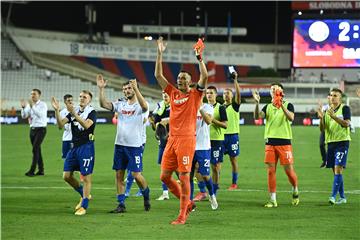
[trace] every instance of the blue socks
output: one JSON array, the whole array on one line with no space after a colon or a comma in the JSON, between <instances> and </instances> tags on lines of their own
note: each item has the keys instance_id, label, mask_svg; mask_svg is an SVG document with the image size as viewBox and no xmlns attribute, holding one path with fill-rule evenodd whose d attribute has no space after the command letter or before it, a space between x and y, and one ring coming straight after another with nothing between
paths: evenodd
<instances>
[{"instance_id":1,"label":"blue socks","mask_svg":"<svg viewBox=\"0 0 360 240\"><path fill-rule=\"evenodd\" d=\"M89 208L88 207L89 199L87 198L83 198L82 200L81 207L83 207L85 209Z\"/></svg>"},{"instance_id":2,"label":"blue socks","mask_svg":"<svg viewBox=\"0 0 360 240\"><path fill-rule=\"evenodd\" d=\"M145 200L149 200L149 196L150 190L148 186L146 189L142 190L141 191L143 195L144 199Z\"/></svg>"},{"instance_id":3,"label":"blue socks","mask_svg":"<svg viewBox=\"0 0 360 240\"><path fill-rule=\"evenodd\" d=\"M194 182L191 178L190 180L190 200L193 200L194 186Z\"/></svg>"},{"instance_id":4,"label":"blue socks","mask_svg":"<svg viewBox=\"0 0 360 240\"><path fill-rule=\"evenodd\" d=\"M205 181L206 189L207 187L210 196L212 196L214 193L214 188L211 176L210 179L207 181Z\"/></svg>"},{"instance_id":5,"label":"blue socks","mask_svg":"<svg viewBox=\"0 0 360 240\"><path fill-rule=\"evenodd\" d=\"M237 184L238 174L237 172L233 172L232 175L232 184Z\"/></svg>"},{"instance_id":6,"label":"blue socks","mask_svg":"<svg viewBox=\"0 0 360 240\"><path fill-rule=\"evenodd\" d=\"M339 184L339 193L341 198L345 198L344 191L343 177L341 173L338 178L339 178L340 183Z\"/></svg>"},{"instance_id":7,"label":"blue socks","mask_svg":"<svg viewBox=\"0 0 360 240\"><path fill-rule=\"evenodd\" d=\"M336 198L337 192L339 191L340 185L341 185L343 181L342 176L341 174L335 174L334 177L333 185L332 190L332 197Z\"/></svg>"},{"instance_id":8,"label":"blue socks","mask_svg":"<svg viewBox=\"0 0 360 240\"><path fill-rule=\"evenodd\" d=\"M79 193L82 198L83 196L83 187L81 184L78 188L74 188L75 191Z\"/></svg>"},{"instance_id":9,"label":"blue socks","mask_svg":"<svg viewBox=\"0 0 360 240\"><path fill-rule=\"evenodd\" d=\"M162 182L162 187L163 191L168 191L168 188L164 182Z\"/></svg>"},{"instance_id":10,"label":"blue socks","mask_svg":"<svg viewBox=\"0 0 360 240\"><path fill-rule=\"evenodd\" d=\"M121 194L117 195L117 200L119 203L120 204L124 205L125 199L125 194Z\"/></svg>"},{"instance_id":11,"label":"blue socks","mask_svg":"<svg viewBox=\"0 0 360 240\"><path fill-rule=\"evenodd\" d=\"M205 186L206 188L206 185L204 181L202 180L203 181L198 181L198 186L201 193L205 193L206 191Z\"/></svg>"}]
</instances>

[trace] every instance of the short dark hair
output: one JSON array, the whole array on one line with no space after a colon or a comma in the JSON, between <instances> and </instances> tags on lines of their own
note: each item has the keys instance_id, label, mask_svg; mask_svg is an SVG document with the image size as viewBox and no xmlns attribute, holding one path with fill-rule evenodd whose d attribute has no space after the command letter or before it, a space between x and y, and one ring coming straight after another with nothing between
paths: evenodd
<instances>
[{"instance_id":1,"label":"short dark hair","mask_svg":"<svg viewBox=\"0 0 360 240\"><path fill-rule=\"evenodd\" d=\"M63 98L65 102L68 98L72 98L74 97L70 94L65 94Z\"/></svg>"},{"instance_id":2,"label":"short dark hair","mask_svg":"<svg viewBox=\"0 0 360 240\"><path fill-rule=\"evenodd\" d=\"M130 84L130 80L122 84L122 88L123 87ZM136 81L138 89L139 89L139 83Z\"/></svg>"},{"instance_id":3,"label":"short dark hair","mask_svg":"<svg viewBox=\"0 0 360 240\"><path fill-rule=\"evenodd\" d=\"M272 84L271 82L271 86L277 85L278 86L283 90L284 89L282 84L279 82L273 82Z\"/></svg>"},{"instance_id":4,"label":"short dark hair","mask_svg":"<svg viewBox=\"0 0 360 240\"><path fill-rule=\"evenodd\" d=\"M189 72L184 70L180 70L179 74L180 73L187 73L190 77L192 80L192 74Z\"/></svg>"},{"instance_id":5,"label":"short dark hair","mask_svg":"<svg viewBox=\"0 0 360 240\"><path fill-rule=\"evenodd\" d=\"M91 100L93 96L92 93L88 90L82 90L81 92L89 95L91 98Z\"/></svg>"},{"instance_id":6,"label":"short dark hair","mask_svg":"<svg viewBox=\"0 0 360 240\"><path fill-rule=\"evenodd\" d=\"M36 91L39 95L41 95L41 91L38 89L34 88L33 90L32 88L32 91Z\"/></svg>"},{"instance_id":7,"label":"short dark hair","mask_svg":"<svg viewBox=\"0 0 360 240\"><path fill-rule=\"evenodd\" d=\"M214 86L209 86L208 85L207 90L209 89L210 90L215 90L215 93L217 93L217 88Z\"/></svg>"},{"instance_id":8,"label":"short dark hair","mask_svg":"<svg viewBox=\"0 0 360 240\"><path fill-rule=\"evenodd\" d=\"M343 93L342 90L341 90L338 88L332 88L330 91L329 96L331 92L337 92L341 94L342 97Z\"/></svg>"}]
</instances>

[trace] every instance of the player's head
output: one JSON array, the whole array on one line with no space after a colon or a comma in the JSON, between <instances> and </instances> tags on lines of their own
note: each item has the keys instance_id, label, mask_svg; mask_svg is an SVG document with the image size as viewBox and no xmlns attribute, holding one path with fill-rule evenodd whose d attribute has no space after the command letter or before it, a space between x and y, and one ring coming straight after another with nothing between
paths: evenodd
<instances>
[{"instance_id":1,"label":"player's head","mask_svg":"<svg viewBox=\"0 0 360 240\"><path fill-rule=\"evenodd\" d=\"M231 103L233 98L233 94L232 89L228 88L226 88L223 93L223 98L226 104L227 103Z\"/></svg>"},{"instance_id":2,"label":"player's head","mask_svg":"<svg viewBox=\"0 0 360 240\"><path fill-rule=\"evenodd\" d=\"M127 82L122 85L122 89L123 93L126 98L126 99L130 100L134 98L135 94L135 93L130 83L130 81ZM139 89L139 86L137 82L137 86Z\"/></svg>"},{"instance_id":3,"label":"player's head","mask_svg":"<svg viewBox=\"0 0 360 240\"><path fill-rule=\"evenodd\" d=\"M79 103L80 107L85 107L91 102L92 98L92 93L90 91L86 90L82 90L80 93L79 98Z\"/></svg>"},{"instance_id":4,"label":"player's head","mask_svg":"<svg viewBox=\"0 0 360 240\"><path fill-rule=\"evenodd\" d=\"M170 99L169 95L165 92L163 90L162 94L162 98L165 103L168 104L170 103Z\"/></svg>"},{"instance_id":5,"label":"player's head","mask_svg":"<svg viewBox=\"0 0 360 240\"><path fill-rule=\"evenodd\" d=\"M284 91L283 90L283 85L281 84L282 83L276 82L271 84L270 92L272 99L275 95L275 91L278 90Z\"/></svg>"},{"instance_id":6,"label":"player's head","mask_svg":"<svg viewBox=\"0 0 360 240\"><path fill-rule=\"evenodd\" d=\"M342 102L343 93L340 89L336 88L334 88L330 90L330 99L329 97L330 104L336 107L337 106Z\"/></svg>"},{"instance_id":7,"label":"player's head","mask_svg":"<svg viewBox=\"0 0 360 240\"><path fill-rule=\"evenodd\" d=\"M63 99L65 104L70 103L68 104L73 104L73 96L71 94L67 94L65 95L64 95Z\"/></svg>"},{"instance_id":8,"label":"player's head","mask_svg":"<svg viewBox=\"0 0 360 240\"><path fill-rule=\"evenodd\" d=\"M190 73L186 71L182 70L181 70L178 75L177 80L177 86L179 90L185 92L189 91L190 86L192 77Z\"/></svg>"},{"instance_id":9,"label":"player's head","mask_svg":"<svg viewBox=\"0 0 360 240\"><path fill-rule=\"evenodd\" d=\"M217 94L217 90L215 86L209 86L208 88L207 86L206 93L206 97L208 102L212 104L214 104L216 101Z\"/></svg>"},{"instance_id":10,"label":"player's head","mask_svg":"<svg viewBox=\"0 0 360 240\"><path fill-rule=\"evenodd\" d=\"M38 89L32 89L31 94L31 98L33 102L37 102L40 98L41 94L41 91Z\"/></svg>"}]
</instances>

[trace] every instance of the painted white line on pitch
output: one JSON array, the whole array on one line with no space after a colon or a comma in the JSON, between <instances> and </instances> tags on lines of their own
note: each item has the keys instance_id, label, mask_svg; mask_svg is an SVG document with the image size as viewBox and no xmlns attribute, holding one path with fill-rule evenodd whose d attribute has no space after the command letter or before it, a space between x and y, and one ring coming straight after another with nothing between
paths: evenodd
<instances>
[{"instance_id":1,"label":"painted white line on pitch","mask_svg":"<svg viewBox=\"0 0 360 240\"><path fill-rule=\"evenodd\" d=\"M24 189L28 190L37 189L72 189L69 187L65 187L67 186L61 187L43 186L1 186L0 188L3 189ZM238 189L230 191L226 190L219 189L218 191L231 192L267 192L267 190L255 189ZM303 193L329 193L330 191L307 190L301 190L298 192ZM91 189L102 190L115 190L115 188L113 187L94 187ZM347 194L353 194L360 195L360 190L349 190L344 192ZM151 190L156 190L161 192L162 188L151 188ZM281 190L283 191L276 191L278 192L291 193L291 191L287 191Z\"/></svg>"}]
</instances>

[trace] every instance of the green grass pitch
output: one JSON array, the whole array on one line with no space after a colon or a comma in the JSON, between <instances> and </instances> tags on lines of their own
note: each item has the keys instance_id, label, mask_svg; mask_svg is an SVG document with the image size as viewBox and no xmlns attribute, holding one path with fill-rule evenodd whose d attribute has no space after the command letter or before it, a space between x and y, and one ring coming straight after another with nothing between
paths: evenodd
<instances>
[{"instance_id":1,"label":"green grass pitch","mask_svg":"<svg viewBox=\"0 0 360 240\"><path fill-rule=\"evenodd\" d=\"M1 234L3 239L192 239L360 239L360 129L352 137L347 166L344 175L344 182L348 203L344 205L329 206L327 201L331 191L333 176L331 170L319 168L321 162L318 144L319 131L317 127L293 126L293 143L296 171L299 179L300 203L297 207L291 206L291 187L282 168L278 165L277 174L277 195L279 207L275 209L266 209L262 206L268 198L266 169L263 160L264 154L263 127L249 126L242 126L240 134L241 151L239 161L239 190L232 192L226 190L231 182L231 171L228 156L224 158L218 195L219 209L213 212L208 201L198 202L196 211L192 213L185 226L173 226L168 224L177 217L180 202L172 196L169 201L154 201L162 192L159 179L160 167L156 164L158 147L153 132L149 127L144 157L144 175L150 186L152 208L150 212L144 212L142 198L132 196L126 200L127 214L109 214L108 211L116 207L115 177L112 165L114 142L116 127L112 125L97 125L95 132L96 157L93 178L92 196L87 215L78 217L73 214L73 209L79 199L78 194L69 187L62 179L63 162L60 155L62 131L50 125L42 149L45 165L45 176L29 178L24 175L30 165L31 157L31 147L29 139L29 127L25 125L10 126L5 125L1 127ZM136 193L138 187L134 183L132 193Z\"/></svg>"}]
</instances>

